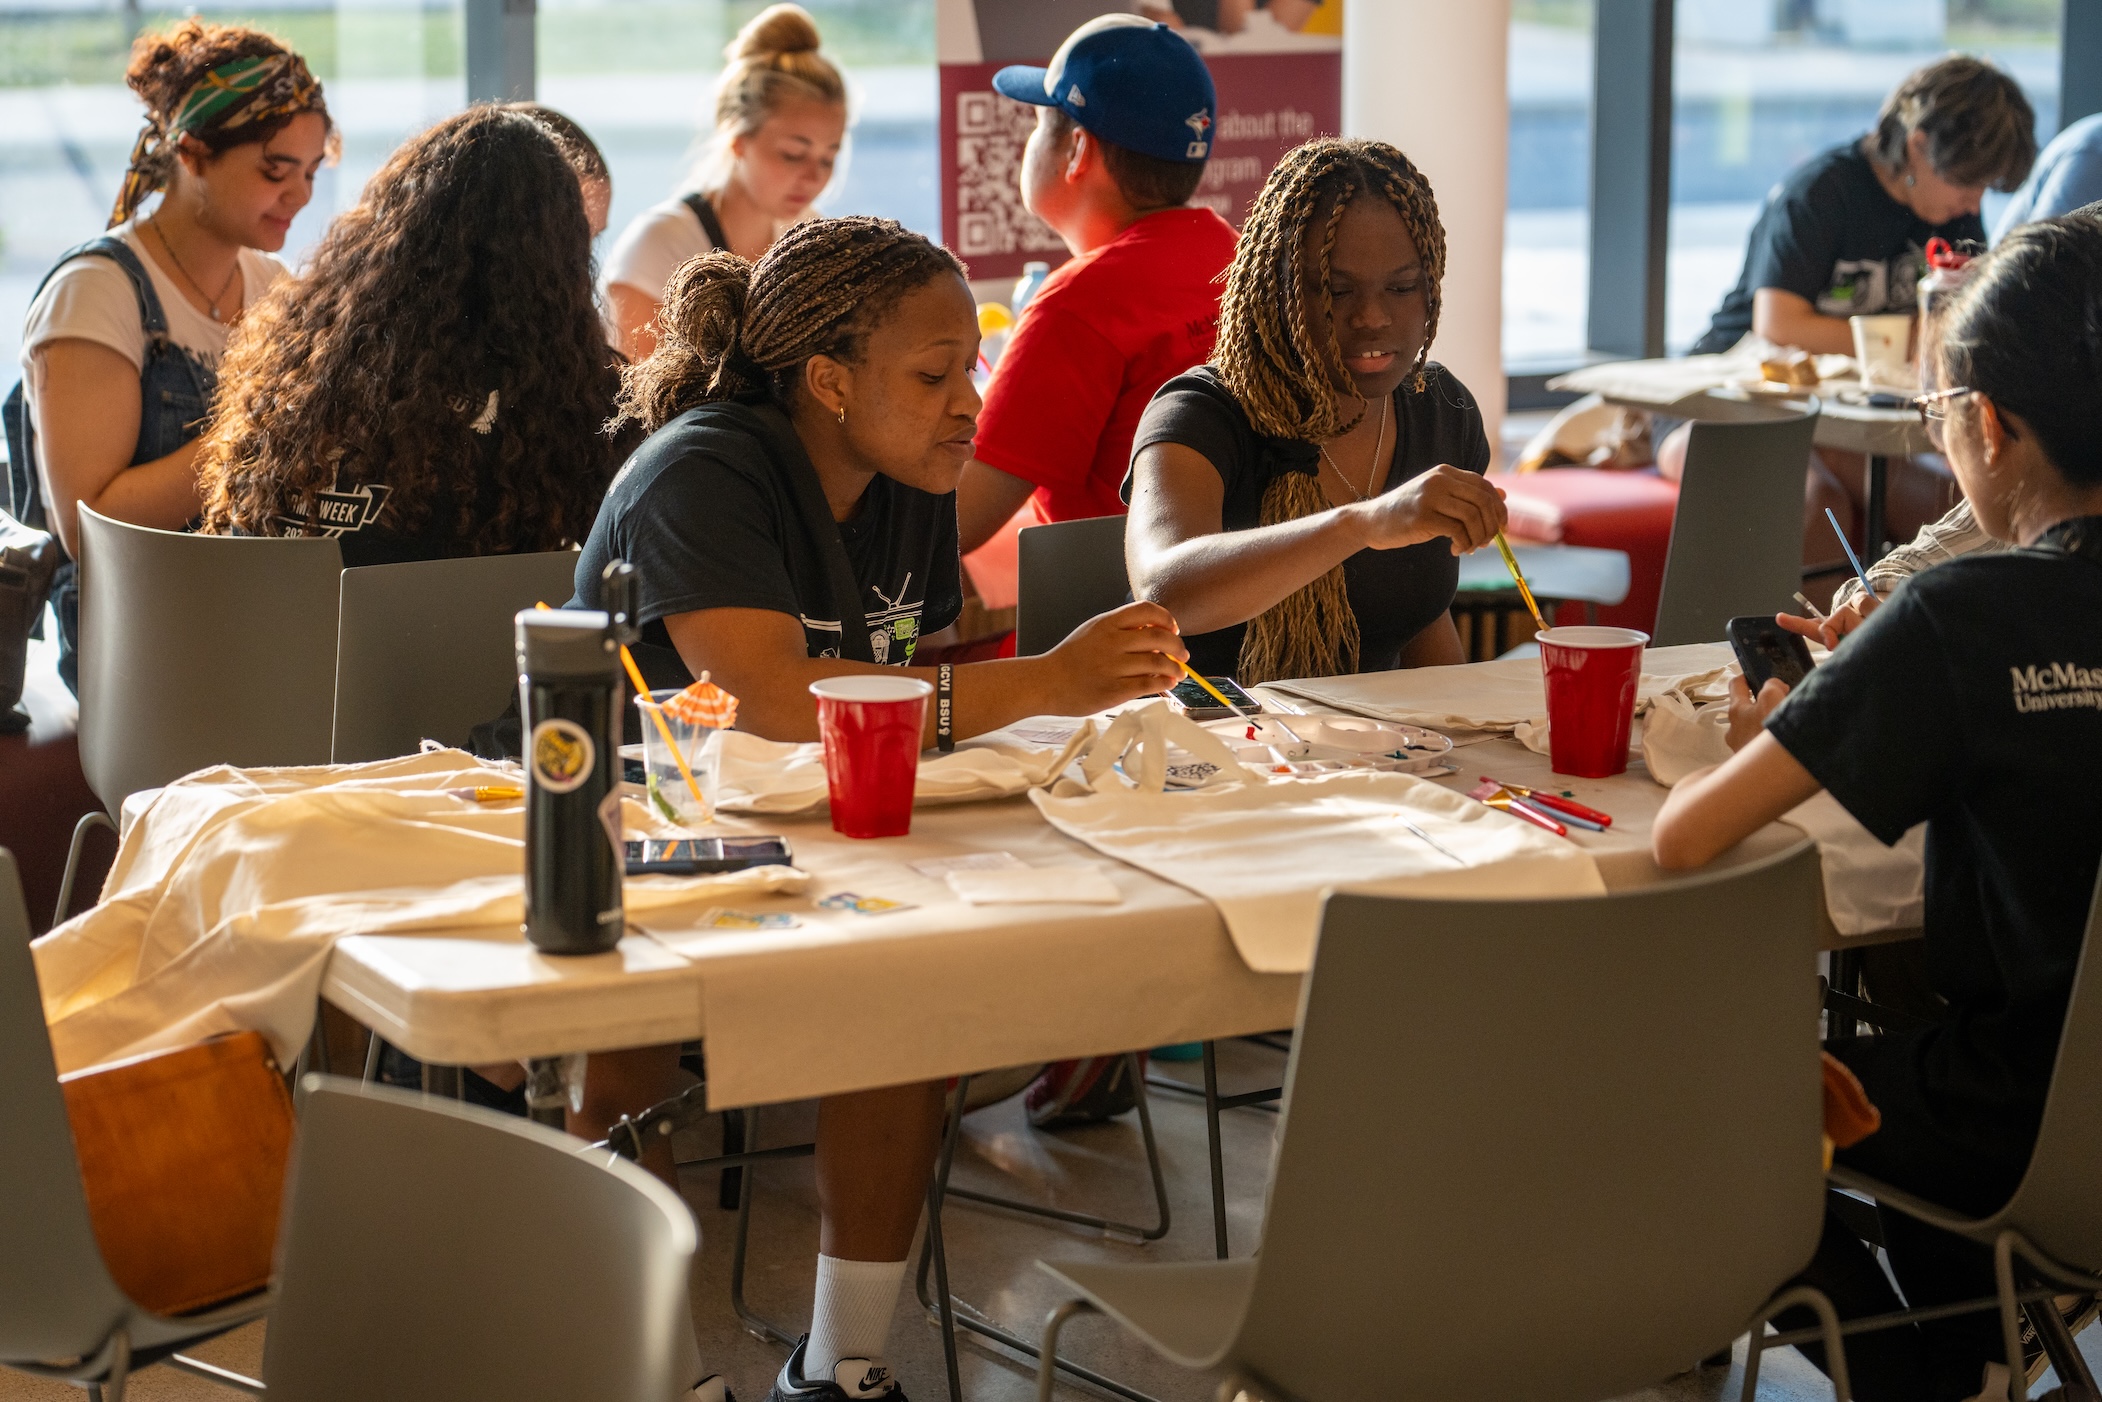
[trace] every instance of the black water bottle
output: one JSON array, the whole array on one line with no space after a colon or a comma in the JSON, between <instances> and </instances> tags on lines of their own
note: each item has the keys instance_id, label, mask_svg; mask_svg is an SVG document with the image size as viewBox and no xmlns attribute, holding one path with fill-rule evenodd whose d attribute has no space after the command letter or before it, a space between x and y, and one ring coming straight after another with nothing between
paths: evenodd
<instances>
[{"instance_id":1,"label":"black water bottle","mask_svg":"<svg viewBox=\"0 0 2102 1402\"><path fill-rule=\"evenodd\" d=\"M570 609L521 611L514 619L523 708L527 807L525 937L549 954L594 954L613 949L623 934L620 724L621 668L619 650L629 610L618 606L613 613ZM621 584L628 584L629 567L615 563L607 572L622 571Z\"/></svg>"}]
</instances>

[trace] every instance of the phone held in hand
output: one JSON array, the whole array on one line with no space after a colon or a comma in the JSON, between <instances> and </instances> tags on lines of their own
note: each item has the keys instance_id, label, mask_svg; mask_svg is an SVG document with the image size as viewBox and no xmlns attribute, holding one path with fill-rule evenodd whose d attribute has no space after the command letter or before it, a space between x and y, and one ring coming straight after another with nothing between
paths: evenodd
<instances>
[{"instance_id":1,"label":"phone held in hand","mask_svg":"<svg viewBox=\"0 0 2102 1402\"><path fill-rule=\"evenodd\" d=\"M1755 696L1770 678L1777 678L1792 689L1800 684L1815 665L1803 638L1780 627L1771 616L1740 616L1730 620L1727 626L1727 637L1742 667L1747 686Z\"/></svg>"},{"instance_id":2,"label":"phone held in hand","mask_svg":"<svg viewBox=\"0 0 2102 1402\"><path fill-rule=\"evenodd\" d=\"M1223 707L1194 680L1186 678L1169 691L1170 698L1189 719L1200 723L1262 713L1262 706L1231 678L1215 676L1205 679L1240 710Z\"/></svg>"},{"instance_id":3,"label":"phone held in hand","mask_svg":"<svg viewBox=\"0 0 2102 1402\"><path fill-rule=\"evenodd\" d=\"M626 875L659 874L690 875L719 873L769 865L788 865L793 857L787 841L779 836L768 836L630 840L625 842L625 871Z\"/></svg>"}]
</instances>

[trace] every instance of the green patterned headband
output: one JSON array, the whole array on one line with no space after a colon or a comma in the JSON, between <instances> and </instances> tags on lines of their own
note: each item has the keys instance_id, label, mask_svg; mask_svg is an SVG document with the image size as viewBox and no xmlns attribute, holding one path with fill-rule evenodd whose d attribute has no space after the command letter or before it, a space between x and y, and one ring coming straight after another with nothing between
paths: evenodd
<instances>
[{"instance_id":1,"label":"green patterned headband","mask_svg":"<svg viewBox=\"0 0 2102 1402\"><path fill-rule=\"evenodd\" d=\"M143 200L163 183L159 154L168 144L186 136L214 130L230 130L309 110L323 110L321 88L299 55L286 51L270 55L239 58L210 70L182 99L165 123L151 116L137 139L110 223L111 228L129 219Z\"/></svg>"}]
</instances>

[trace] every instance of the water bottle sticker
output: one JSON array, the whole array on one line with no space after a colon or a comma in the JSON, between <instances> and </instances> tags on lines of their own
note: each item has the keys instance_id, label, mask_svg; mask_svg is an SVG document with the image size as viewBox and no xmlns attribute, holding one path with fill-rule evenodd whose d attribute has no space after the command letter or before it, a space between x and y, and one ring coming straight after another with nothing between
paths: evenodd
<instances>
[{"instance_id":1,"label":"water bottle sticker","mask_svg":"<svg viewBox=\"0 0 2102 1402\"><path fill-rule=\"evenodd\" d=\"M529 749L532 776L536 784L556 794L573 792L590 778L595 764L595 745L589 733L581 726L569 720L556 718L543 721L533 727Z\"/></svg>"}]
</instances>

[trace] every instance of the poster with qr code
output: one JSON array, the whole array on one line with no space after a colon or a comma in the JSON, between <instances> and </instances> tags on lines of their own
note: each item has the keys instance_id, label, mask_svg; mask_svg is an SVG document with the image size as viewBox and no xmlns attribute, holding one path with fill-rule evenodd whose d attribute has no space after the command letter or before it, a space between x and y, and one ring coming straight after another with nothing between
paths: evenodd
<instances>
[{"instance_id":1,"label":"poster with qr code","mask_svg":"<svg viewBox=\"0 0 2102 1402\"><path fill-rule=\"evenodd\" d=\"M937 0L943 235L945 243L966 262L973 280L1018 276L1028 261L1063 262L1069 254L1060 237L1026 208L1020 186L1023 152L1039 110L994 92L991 77L1010 63L1047 64L1066 34L1102 14L1133 13L1170 25L1202 54L1214 82L1218 107L1205 174L1190 204L1211 207L1236 227L1283 153L1315 137L1339 133L1341 125L1341 0L945 0Z\"/></svg>"}]
</instances>

